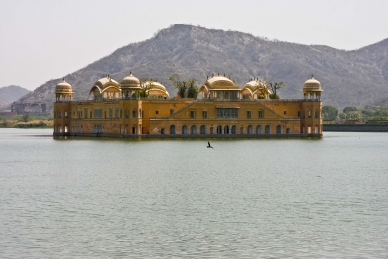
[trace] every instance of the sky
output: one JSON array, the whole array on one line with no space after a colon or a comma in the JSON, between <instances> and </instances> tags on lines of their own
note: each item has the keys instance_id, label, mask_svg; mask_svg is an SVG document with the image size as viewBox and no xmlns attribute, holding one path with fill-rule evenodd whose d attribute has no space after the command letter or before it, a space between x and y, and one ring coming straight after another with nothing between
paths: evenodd
<instances>
[{"instance_id":1,"label":"sky","mask_svg":"<svg viewBox=\"0 0 388 259\"><path fill-rule=\"evenodd\" d=\"M338 49L353 50L378 42L388 37L388 0L313 0L257 0L253 1L239 0L197 0L193 1L175 0L111 0L107 1L97 0L0 0L0 86L16 85L33 90L49 80L62 77L76 71L97 60L112 53L116 49L134 42L139 42L152 37L154 33L173 24L191 24L209 28L240 31L267 38L296 43L327 45Z\"/></svg>"}]
</instances>

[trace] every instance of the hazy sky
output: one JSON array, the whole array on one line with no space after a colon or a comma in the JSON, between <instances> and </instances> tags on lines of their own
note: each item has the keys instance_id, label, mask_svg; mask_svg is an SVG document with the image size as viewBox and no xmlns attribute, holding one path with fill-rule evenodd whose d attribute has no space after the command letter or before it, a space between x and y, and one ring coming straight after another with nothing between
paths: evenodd
<instances>
[{"instance_id":1,"label":"hazy sky","mask_svg":"<svg viewBox=\"0 0 388 259\"><path fill-rule=\"evenodd\" d=\"M165 28L172 24L189 24L212 28L248 32L254 35L291 42L306 44L320 44L348 50L356 49L388 38L388 0L349 1L342 0L305 0L296 1L286 0L251 1L205 0L186 1L180 0L140 0L136 1L126 0L111 0L107 1L95 0L63 0L34 0L0 0L0 36L0 87L15 84L33 90L48 80L61 77L77 70L111 53L118 48L133 42L142 41L151 37L157 30Z\"/></svg>"}]
</instances>

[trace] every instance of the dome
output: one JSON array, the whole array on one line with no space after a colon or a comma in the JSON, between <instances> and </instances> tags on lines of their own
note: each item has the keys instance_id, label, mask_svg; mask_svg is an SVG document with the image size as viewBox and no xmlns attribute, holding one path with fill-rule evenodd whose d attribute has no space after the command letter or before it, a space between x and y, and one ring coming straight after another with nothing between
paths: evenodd
<instances>
[{"instance_id":1,"label":"dome","mask_svg":"<svg viewBox=\"0 0 388 259\"><path fill-rule=\"evenodd\" d=\"M63 93L72 93L72 86L68 83L66 82L64 78L63 77L62 82L61 82L56 85L56 91L54 91L58 94Z\"/></svg>"},{"instance_id":2,"label":"dome","mask_svg":"<svg viewBox=\"0 0 388 259\"><path fill-rule=\"evenodd\" d=\"M248 88L253 91L259 88L267 88L264 82L262 82L257 80L253 80L245 84L243 88Z\"/></svg>"},{"instance_id":3,"label":"dome","mask_svg":"<svg viewBox=\"0 0 388 259\"><path fill-rule=\"evenodd\" d=\"M124 78L121 82L121 88L136 88L140 89L140 80L132 75L132 73L130 73L130 75Z\"/></svg>"},{"instance_id":4,"label":"dome","mask_svg":"<svg viewBox=\"0 0 388 259\"><path fill-rule=\"evenodd\" d=\"M145 86L149 87L147 86L151 85L151 87L149 88L154 89L159 89L163 91L166 91L166 88L160 83L155 81L149 82L151 81L147 81L146 83L145 81Z\"/></svg>"},{"instance_id":5,"label":"dome","mask_svg":"<svg viewBox=\"0 0 388 259\"><path fill-rule=\"evenodd\" d=\"M144 83L144 85L146 88L150 88L147 91L148 95L151 96L156 96L160 97L161 96L165 97L169 97L169 94L165 87L160 83L156 81L148 81Z\"/></svg>"},{"instance_id":6,"label":"dome","mask_svg":"<svg viewBox=\"0 0 388 259\"><path fill-rule=\"evenodd\" d=\"M312 76L311 79L307 80L304 84L303 91L318 91L322 92L323 91L321 87L321 83Z\"/></svg>"},{"instance_id":7,"label":"dome","mask_svg":"<svg viewBox=\"0 0 388 259\"><path fill-rule=\"evenodd\" d=\"M235 85L233 81L230 79L224 76L213 76L215 77L208 78L203 85L204 85L209 89L239 89L239 87Z\"/></svg>"},{"instance_id":8,"label":"dome","mask_svg":"<svg viewBox=\"0 0 388 259\"><path fill-rule=\"evenodd\" d=\"M113 85L114 86L118 87L119 85L119 83L111 78L110 76L105 76L107 77L102 78L95 82L94 86L97 86L100 90L104 90L103 89Z\"/></svg>"}]
</instances>

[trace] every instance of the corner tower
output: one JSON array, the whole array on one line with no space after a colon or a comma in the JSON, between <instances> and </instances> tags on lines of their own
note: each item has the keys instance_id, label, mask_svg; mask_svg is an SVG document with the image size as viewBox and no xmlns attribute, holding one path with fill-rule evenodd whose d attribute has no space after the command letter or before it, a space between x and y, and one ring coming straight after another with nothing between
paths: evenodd
<instances>
[{"instance_id":1,"label":"corner tower","mask_svg":"<svg viewBox=\"0 0 388 259\"><path fill-rule=\"evenodd\" d=\"M321 87L321 83L317 80L313 76L304 83L303 91L302 89L304 98L301 105L301 115L300 113L301 121L301 134L322 134L322 109L321 94L323 91Z\"/></svg>"},{"instance_id":2,"label":"corner tower","mask_svg":"<svg viewBox=\"0 0 388 259\"><path fill-rule=\"evenodd\" d=\"M61 82L56 85L55 94L56 98L56 102L54 104L54 134L58 132L61 136L69 133L70 115L70 102L72 99L73 92L71 84L67 83L63 77Z\"/></svg>"}]
</instances>

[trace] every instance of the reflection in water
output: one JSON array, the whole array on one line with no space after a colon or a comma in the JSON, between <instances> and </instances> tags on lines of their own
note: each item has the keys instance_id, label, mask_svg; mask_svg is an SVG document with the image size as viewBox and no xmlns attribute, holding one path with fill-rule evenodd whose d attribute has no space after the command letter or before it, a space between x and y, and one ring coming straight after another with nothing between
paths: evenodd
<instances>
[{"instance_id":1,"label":"reflection in water","mask_svg":"<svg viewBox=\"0 0 388 259\"><path fill-rule=\"evenodd\" d=\"M329 258L388 257L388 165L385 160L388 143L388 135L383 133L325 133L323 140L212 140L213 149L207 149L207 140L166 140L68 139L59 142L51 137L52 130L32 130L0 129L0 258L7 258L78 258L206 258Z\"/></svg>"}]
</instances>

